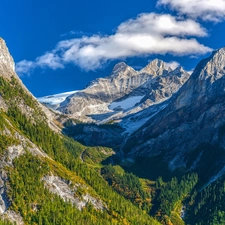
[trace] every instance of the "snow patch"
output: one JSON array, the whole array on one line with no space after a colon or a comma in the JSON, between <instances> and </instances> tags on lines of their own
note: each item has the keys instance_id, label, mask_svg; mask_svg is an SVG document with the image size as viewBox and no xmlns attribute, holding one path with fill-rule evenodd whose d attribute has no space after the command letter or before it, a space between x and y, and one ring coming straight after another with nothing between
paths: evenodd
<instances>
[{"instance_id":1,"label":"snow patch","mask_svg":"<svg viewBox=\"0 0 225 225\"><path fill-rule=\"evenodd\" d=\"M70 91L72 92L67 92L53 95L37 98L37 100L41 103L52 105L57 105L61 103L69 96L79 91Z\"/></svg>"},{"instance_id":2,"label":"snow patch","mask_svg":"<svg viewBox=\"0 0 225 225\"><path fill-rule=\"evenodd\" d=\"M109 109L114 110L112 109L120 108L124 110L131 108L134 106L136 106L134 105L140 102L140 100L145 96L133 96L135 97L130 97L122 101L118 102L113 102L109 105Z\"/></svg>"},{"instance_id":3,"label":"snow patch","mask_svg":"<svg viewBox=\"0 0 225 225\"><path fill-rule=\"evenodd\" d=\"M136 131L142 126L150 119L164 109L168 104L166 103L159 106L155 105L152 109L150 108L148 108L135 114L135 116L129 116L121 122L121 126L126 129L125 130L123 133L123 134L127 134L130 135Z\"/></svg>"}]
</instances>

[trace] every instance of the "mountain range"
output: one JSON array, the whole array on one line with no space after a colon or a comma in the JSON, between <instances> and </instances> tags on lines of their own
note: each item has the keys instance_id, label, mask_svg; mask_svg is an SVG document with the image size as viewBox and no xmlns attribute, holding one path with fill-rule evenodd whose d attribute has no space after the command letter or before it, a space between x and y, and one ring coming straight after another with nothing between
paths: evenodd
<instances>
[{"instance_id":1,"label":"mountain range","mask_svg":"<svg viewBox=\"0 0 225 225\"><path fill-rule=\"evenodd\" d=\"M88 145L94 146L99 145L113 147L123 144L128 136L137 130L151 117L162 109L167 105L167 101L186 81L191 75L180 67L173 69L169 68L166 63L161 60L156 59L149 63L146 67L139 71L137 71L123 63L118 63L114 68L112 72L108 77L98 79L90 83L84 90L76 91L69 93L64 93L56 95L43 97L38 99L42 103L51 108L72 118L85 123L85 126L79 123L78 126L73 127L73 134L76 129L83 132L78 132L74 138ZM109 126L106 131L104 127L98 126L107 124L112 124L117 126ZM64 99L59 97L64 95Z\"/></svg>"},{"instance_id":2,"label":"mountain range","mask_svg":"<svg viewBox=\"0 0 225 225\"><path fill-rule=\"evenodd\" d=\"M194 168L198 165L197 161L190 162L189 158L194 150L203 145L210 146L217 146L221 148L225 148L221 131L224 127L223 104L224 93L225 49L223 48L215 52L208 58L201 61L191 75L179 67L173 70L166 67L166 63L158 59L154 60L141 70L137 71L123 63L117 64L109 77L95 80L83 90L71 94L63 101L59 105L56 109L72 118L80 120L87 123L74 125L70 127L70 134L76 139L88 145L106 145L113 147L120 145L119 149L127 156L124 157L134 158L138 156L150 157L160 155L169 163L169 168L172 170L183 167L187 169ZM199 151L195 159L201 161L203 151ZM221 167L216 165L219 173L219 168L223 170L223 162L221 158ZM76 132L77 129L82 130L82 132ZM109 125L113 125L106 127L100 125Z\"/></svg>"},{"instance_id":3,"label":"mountain range","mask_svg":"<svg viewBox=\"0 0 225 225\"><path fill-rule=\"evenodd\" d=\"M225 80L225 47L215 51L210 56L199 63L191 75L182 68L169 68L163 60L155 59L139 72L122 62L117 64L110 75L93 81L85 89L39 98L40 104L23 84L15 72L14 62L3 39L0 40L0 224L72 224L132 224L196 225L225 223L225 165L225 118L224 114Z\"/></svg>"},{"instance_id":4,"label":"mountain range","mask_svg":"<svg viewBox=\"0 0 225 225\"><path fill-rule=\"evenodd\" d=\"M139 71L135 70L131 67L122 62L117 64L110 75L105 78L100 78L91 82L84 90L60 94L58 95L39 98L39 101L61 112L84 122L89 122L104 123L110 120L117 120L129 115L136 113L145 109L152 105L157 104L171 97L183 84L189 77L190 75L180 67L173 70L164 62L161 60L156 59L149 63L146 67ZM66 97L61 99L61 101L56 101L57 97L62 95Z\"/></svg>"}]
</instances>

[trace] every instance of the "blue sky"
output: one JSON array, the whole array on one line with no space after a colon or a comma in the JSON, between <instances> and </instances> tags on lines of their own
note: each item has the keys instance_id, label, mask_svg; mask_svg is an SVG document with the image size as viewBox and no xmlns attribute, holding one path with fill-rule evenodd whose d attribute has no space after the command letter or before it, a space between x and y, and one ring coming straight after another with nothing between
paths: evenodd
<instances>
[{"instance_id":1,"label":"blue sky","mask_svg":"<svg viewBox=\"0 0 225 225\"><path fill-rule=\"evenodd\" d=\"M209 55L213 49L224 47L225 31L225 0L160 0L156 1L142 0L137 1L127 0L120 1L94 0L79 1L69 0L41 0L37 1L31 0L9 0L1 2L0 15L0 36L5 39L10 51L13 56L17 66L17 71L24 83L33 94L38 97L62 92L82 89L92 80L98 77L108 76L116 63L122 61L135 68L139 69L155 58L159 58L175 66L179 64L187 70L192 70L201 59Z\"/></svg>"}]
</instances>

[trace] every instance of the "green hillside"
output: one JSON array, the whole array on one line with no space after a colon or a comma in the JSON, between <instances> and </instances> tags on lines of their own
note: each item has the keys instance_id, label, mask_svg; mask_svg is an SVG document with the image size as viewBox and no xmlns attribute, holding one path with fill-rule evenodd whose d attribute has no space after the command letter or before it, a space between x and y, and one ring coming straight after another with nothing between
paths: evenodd
<instances>
[{"instance_id":1,"label":"green hillside","mask_svg":"<svg viewBox=\"0 0 225 225\"><path fill-rule=\"evenodd\" d=\"M160 224L145 211L130 202L111 188L101 175L98 167L93 167L92 162L99 163L104 157L100 154L96 154L96 149L86 147L52 130L46 122L47 118L37 102L23 89L15 78L7 79L0 77L0 94L8 108L0 111L0 148L2 164L7 161L6 156L11 157L9 150L9 146L20 146L24 152L13 159L12 166L6 163L6 165L2 170L7 173L8 179L5 185L7 186L7 193L10 203L9 209L15 212L22 217L25 224L83 224L147 224L151 225ZM104 207L100 210L89 202L80 210L69 202L65 202L61 197L53 193L44 186L43 178L48 175L53 175L60 178L67 183L71 188L78 184L78 187L74 193L74 197L82 199L87 193L95 199L101 201ZM95 152L96 157L88 160L89 164L81 161L80 154L86 149L86 159L89 152ZM49 157L31 151L33 144L46 153ZM22 108L28 108L25 113Z\"/></svg>"}]
</instances>

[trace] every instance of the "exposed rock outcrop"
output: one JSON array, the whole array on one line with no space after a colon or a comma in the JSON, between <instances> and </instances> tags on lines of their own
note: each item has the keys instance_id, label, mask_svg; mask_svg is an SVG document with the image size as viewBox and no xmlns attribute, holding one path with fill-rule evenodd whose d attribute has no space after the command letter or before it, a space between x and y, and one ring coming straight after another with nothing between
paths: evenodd
<instances>
[{"instance_id":1,"label":"exposed rock outcrop","mask_svg":"<svg viewBox=\"0 0 225 225\"><path fill-rule=\"evenodd\" d=\"M48 176L43 177L42 181L43 180L45 184L45 187L49 189L52 193L56 194L61 197L64 201L69 202L74 205L80 210L85 207L88 203L92 204L94 208L98 210L103 210L105 207L103 205L102 201L93 197L89 194L85 193L80 196L77 194L78 189L82 189L81 190L85 189L82 184L77 183L76 185L72 186L68 184L69 182L56 176L52 175L48 175Z\"/></svg>"},{"instance_id":2,"label":"exposed rock outcrop","mask_svg":"<svg viewBox=\"0 0 225 225\"><path fill-rule=\"evenodd\" d=\"M11 55L10 55L7 47L4 40L1 37L0 39L0 63L1 61L0 66L0 71L2 72L4 70L14 71L15 73L15 64L13 59ZM4 74L6 75L5 72Z\"/></svg>"}]
</instances>

